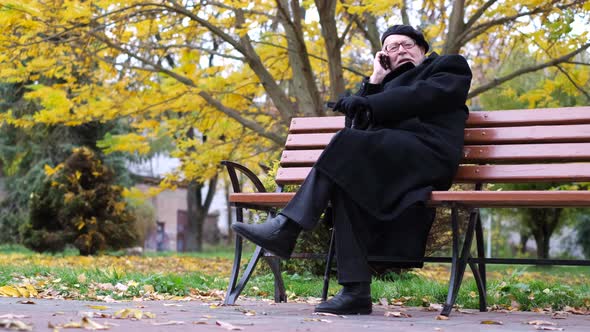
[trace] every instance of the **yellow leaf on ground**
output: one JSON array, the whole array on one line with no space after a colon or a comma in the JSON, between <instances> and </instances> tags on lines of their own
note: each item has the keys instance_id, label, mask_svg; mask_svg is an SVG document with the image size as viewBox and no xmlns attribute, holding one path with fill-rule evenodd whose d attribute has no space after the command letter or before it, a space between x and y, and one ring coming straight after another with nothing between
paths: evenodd
<instances>
[{"instance_id":1,"label":"yellow leaf on ground","mask_svg":"<svg viewBox=\"0 0 590 332\"><path fill-rule=\"evenodd\" d=\"M144 312L138 309L132 309L126 308L115 312L114 316L117 318L125 319L127 318L139 320L145 317L146 318L155 318L156 316L155 314L148 312Z\"/></svg>"},{"instance_id":2,"label":"yellow leaf on ground","mask_svg":"<svg viewBox=\"0 0 590 332\"><path fill-rule=\"evenodd\" d=\"M20 297L21 295L20 293L15 287L11 286L4 286L0 287L0 295L4 296L15 297Z\"/></svg>"},{"instance_id":3,"label":"yellow leaf on ground","mask_svg":"<svg viewBox=\"0 0 590 332\"><path fill-rule=\"evenodd\" d=\"M92 309L99 310L106 310L110 308L110 307L102 305L88 305L86 306Z\"/></svg>"}]
</instances>

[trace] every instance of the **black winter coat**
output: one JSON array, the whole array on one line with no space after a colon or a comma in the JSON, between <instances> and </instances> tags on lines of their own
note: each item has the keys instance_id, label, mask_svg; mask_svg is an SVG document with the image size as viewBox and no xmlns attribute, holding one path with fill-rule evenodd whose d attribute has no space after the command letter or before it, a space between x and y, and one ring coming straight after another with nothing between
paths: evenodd
<instances>
[{"instance_id":1,"label":"black winter coat","mask_svg":"<svg viewBox=\"0 0 590 332\"><path fill-rule=\"evenodd\" d=\"M368 98L373 113L373 125L366 130L345 128L336 134L315 165L318 170L330 178L356 203L374 219L392 224L398 230L403 229L403 237L392 235L396 238L391 245L397 248L403 247L419 248L400 253L405 256L418 257L423 256L425 243L434 215L433 211L423 207L432 190L446 190L450 187L462 155L465 121L468 115L468 109L465 104L472 76L468 63L462 56L456 55L439 56L433 53L418 66L406 63L387 75L380 85L371 84L365 79L358 94ZM377 230L375 236L382 236L382 230ZM409 211L418 207L423 210Z\"/></svg>"}]
</instances>

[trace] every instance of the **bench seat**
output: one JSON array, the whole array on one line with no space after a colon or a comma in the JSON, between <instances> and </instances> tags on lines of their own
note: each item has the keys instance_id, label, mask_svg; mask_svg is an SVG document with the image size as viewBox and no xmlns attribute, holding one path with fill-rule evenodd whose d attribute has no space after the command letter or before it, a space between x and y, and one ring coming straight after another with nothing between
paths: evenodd
<instances>
[{"instance_id":1,"label":"bench seat","mask_svg":"<svg viewBox=\"0 0 590 332\"><path fill-rule=\"evenodd\" d=\"M427 204L430 206L441 206L453 204L457 204L464 207L571 207L586 207L590 206L590 191L577 191L572 191L436 191L432 193L431 198ZM234 193L229 195L229 202L237 206L247 208L253 208L257 207L264 208L274 207L279 208L283 207L291 200L295 193L270 193Z\"/></svg>"}]
</instances>

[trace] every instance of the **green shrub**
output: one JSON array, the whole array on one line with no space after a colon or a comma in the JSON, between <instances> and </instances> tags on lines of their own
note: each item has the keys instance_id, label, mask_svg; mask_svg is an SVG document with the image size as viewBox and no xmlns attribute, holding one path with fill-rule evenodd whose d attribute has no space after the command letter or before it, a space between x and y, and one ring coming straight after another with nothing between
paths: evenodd
<instances>
[{"instance_id":1,"label":"green shrub","mask_svg":"<svg viewBox=\"0 0 590 332\"><path fill-rule=\"evenodd\" d=\"M63 251L67 244L72 244L84 255L91 255L106 249L118 249L137 245L137 232L135 228L135 217L130 213L122 196L122 188L114 184L114 173L88 148L76 148L63 164L58 165L55 169L47 168L47 177L40 189L31 195L30 204L30 216L28 222L22 226L21 231L24 246L39 252L52 252Z\"/></svg>"}]
</instances>

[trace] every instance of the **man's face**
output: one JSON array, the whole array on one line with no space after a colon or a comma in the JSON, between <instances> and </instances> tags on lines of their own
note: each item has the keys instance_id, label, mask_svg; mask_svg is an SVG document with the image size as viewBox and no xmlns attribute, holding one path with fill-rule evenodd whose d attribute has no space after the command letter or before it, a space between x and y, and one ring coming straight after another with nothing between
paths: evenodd
<instances>
[{"instance_id":1,"label":"man's face","mask_svg":"<svg viewBox=\"0 0 590 332\"><path fill-rule=\"evenodd\" d=\"M423 48L417 45L413 39L407 36L394 34L387 37L384 42L383 47L383 51L385 51L389 57L392 69L399 67L402 63L411 62L417 67L425 58L425 53ZM386 50L393 45L393 50L387 52ZM408 47L408 50L403 45L414 45Z\"/></svg>"}]
</instances>

